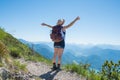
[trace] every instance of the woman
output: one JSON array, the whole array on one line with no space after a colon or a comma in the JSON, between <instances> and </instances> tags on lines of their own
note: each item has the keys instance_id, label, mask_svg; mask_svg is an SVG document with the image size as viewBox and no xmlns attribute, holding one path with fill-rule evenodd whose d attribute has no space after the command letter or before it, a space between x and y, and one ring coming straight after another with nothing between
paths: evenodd
<instances>
[{"instance_id":1,"label":"woman","mask_svg":"<svg viewBox=\"0 0 120 80\"><path fill-rule=\"evenodd\" d=\"M60 69L61 59L64 49L65 45L65 38L61 41L59 42L54 42L54 50L53 63L53 70ZM66 29L70 28L77 20L80 20L80 17L79 16L77 17L69 24L65 26L63 26L63 25L65 21L66 20L59 20L58 19L57 24L56 26L60 25L58 26L62 26L62 30L64 34L64 37L65 35ZM44 23L40 24L43 26L46 26L50 28L51 28L55 27ZM56 58L58 55L58 63L56 67Z\"/></svg>"}]
</instances>

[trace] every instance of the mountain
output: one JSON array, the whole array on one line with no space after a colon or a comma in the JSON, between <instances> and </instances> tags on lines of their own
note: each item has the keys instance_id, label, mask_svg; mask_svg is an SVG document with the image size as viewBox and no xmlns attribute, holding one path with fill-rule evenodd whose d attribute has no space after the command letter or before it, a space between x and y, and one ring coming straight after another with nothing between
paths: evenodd
<instances>
[{"instance_id":1,"label":"mountain","mask_svg":"<svg viewBox=\"0 0 120 80\"><path fill-rule=\"evenodd\" d=\"M99 47L103 49L111 49L116 50L120 50L120 45L115 45L103 44L99 45L101 44L97 45Z\"/></svg>"},{"instance_id":2,"label":"mountain","mask_svg":"<svg viewBox=\"0 0 120 80\"><path fill-rule=\"evenodd\" d=\"M52 65L47 64L50 62L51 63L48 59L45 58L40 55L41 54L48 58L51 58L53 54L52 50L48 45L42 44L34 44L33 46L33 43L25 41L26 40L21 40L21 42L10 34L6 32L2 29L0 27L0 80L44 80L57 80L55 79L64 80L71 80L78 79L80 80L82 78L84 80L86 80L85 76L84 78L80 76L76 75L76 73L73 73L69 72L69 73L64 70L60 71L57 70L53 71L51 69ZM38 51L39 53L38 55L38 53L35 51ZM45 55L44 55L46 52L47 56ZM34 52L33 50L34 48L35 50ZM40 52L44 52L42 53L44 54L40 53ZM25 44L21 43L24 42ZM62 76L64 77L61 77Z\"/></svg>"},{"instance_id":3,"label":"mountain","mask_svg":"<svg viewBox=\"0 0 120 80\"><path fill-rule=\"evenodd\" d=\"M120 59L120 50L107 49L103 49L99 47L95 46L94 46L90 48L86 48L79 50L81 54L76 57L80 58L76 60L78 62L82 62L91 64L91 67L96 69L100 70L103 63L107 60L110 60L108 61L112 60L114 62L118 62Z\"/></svg>"},{"instance_id":4,"label":"mountain","mask_svg":"<svg viewBox=\"0 0 120 80\"><path fill-rule=\"evenodd\" d=\"M22 39L19 39L19 41L20 41L28 46L32 49L33 49L41 55L48 59L52 59L53 51L52 52L53 49L47 45L43 43L39 43L39 44L26 41Z\"/></svg>"},{"instance_id":5,"label":"mountain","mask_svg":"<svg viewBox=\"0 0 120 80\"><path fill-rule=\"evenodd\" d=\"M98 45L99 46L95 45L82 45L70 44L66 44L66 49L65 47L64 53L62 59L62 63L65 64L76 62L78 63L82 62L83 63L88 63L92 66L90 67L96 69L100 70L102 65L105 62L103 61L109 60L113 60L111 61L116 62L120 60L120 50L117 48L118 49L114 49L115 47L111 49L111 47L109 50L109 47L105 47L107 48L103 47L102 49L102 47ZM34 44L34 50L38 52L40 54L49 59L51 59L53 55L53 48L52 43L43 42L35 43L33 42L32 44ZM26 44L26 43L30 45L29 46L30 48L31 42L26 41L22 40L19 40L22 42Z\"/></svg>"},{"instance_id":6,"label":"mountain","mask_svg":"<svg viewBox=\"0 0 120 80\"><path fill-rule=\"evenodd\" d=\"M1 42L0 48L1 52L0 50L0 57L2 54L1 55L2 51L6 51L3 49L7 49L5 50L9 52L6 54L10 54L8 55L10 56L14 59L19 58L24 58L25 60L29 59L29 60L33 58L34 57L39 58L43 58L41 59L47 60L42 56L38 54L38 53L34 51L26 45L21 42L10 34L5 31L4 29L0 28L0 44ZM50 51L49 49L48 53ZM24 40L23 42L25 42ZM32 44L31 42L30 44Z\"/></svg>"},{"instance_id":7,"label":"mountain","mask_svg":"<svg viewBox=\"0 0 120 80\"><path fill-rule=\"evenodd\" d=\"M40 61L45 62L50 62L50 61L46 59L42 56L40 55L36 52L35 52L27 46L19 41L19 40L14 37L10 34L5 31L4 29L0 28L0 80L29 80L31 79L27 79L31 77L29 76L33 74L29 74L29 72L26 66L28 66L22 62L24 61L25 62L29 61L33 62L32 61L36 62ZM33 79L35 78L30 78Z\"/></svg>"}]
</instances>

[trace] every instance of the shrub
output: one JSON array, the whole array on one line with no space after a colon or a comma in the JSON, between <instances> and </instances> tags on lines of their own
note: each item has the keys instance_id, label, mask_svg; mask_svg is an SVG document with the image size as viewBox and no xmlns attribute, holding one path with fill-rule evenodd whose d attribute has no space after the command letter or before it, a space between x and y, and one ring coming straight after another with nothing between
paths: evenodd
<instances>
[{"instance_id":1,"label":"shrub","mask_svg":"<svg viewBox=\"0 0 120 80\"><path fill-rule=\"evenodd\" d=\"M87 77L87 80L120 80L120 61L117 63L112 62L114 61L105 61L105 62L102 66L102 70L98 72L97 72L94 70L89 68L89 64L81 64L83 63L78 64L72 63L74 64L68 64L64 66L66 70L73 72L75 72L85 77Z\"/></svg>"},{"instance_id":2,"label":"shrub","mask_svg":"<svg viewBox=\"0 0 120 80\"><path fill-rule=\"evenodd\" d=\"M102 72L101 70L102 78L101 76L102 79L111 80L120 80L120 61L117 63L112 62L114 61L106 61L102 66Z\"/></svg>"},{"instance_id":3,"label":"shrub","mask_svg":"<svg viewBox=\"0 0 120 80\"><path fill-rule=\"evenodd\" d=\"M21 57L21 53L19 52L17 48L13 47L10 49L10 55L14 58L20 58Z\"/></svg>"}]
</instances>

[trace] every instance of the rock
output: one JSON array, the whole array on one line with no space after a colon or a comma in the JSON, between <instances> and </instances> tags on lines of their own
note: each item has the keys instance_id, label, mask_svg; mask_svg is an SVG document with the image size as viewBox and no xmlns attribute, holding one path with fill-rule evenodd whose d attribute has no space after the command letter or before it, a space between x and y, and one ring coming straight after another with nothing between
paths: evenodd
<instances>
[{"instance_id":1,"label":"rock","mask_svg":"<svg viewBox=\"0 0 120 80\"><path fill-rule=\"evenodd\" d=\"M2 67L1 69L0 67L0 77L2 80L6 80L9 76L10 78L10 73L6 68Z\"/></svg>"},{"instance_id":2,"label":"rock","mask_svg":"<svg viewBox=\"0 0 120 80\"><path fill-rule=\"evenodd\" d=\"M17 80L36 80L33 78L37 78L32 75L33 74L20 72L18 73L10 72L10 71L3 67L1 68L0 69L0 80L10 80L8 79Z\"/></svg>"}]
</instances>

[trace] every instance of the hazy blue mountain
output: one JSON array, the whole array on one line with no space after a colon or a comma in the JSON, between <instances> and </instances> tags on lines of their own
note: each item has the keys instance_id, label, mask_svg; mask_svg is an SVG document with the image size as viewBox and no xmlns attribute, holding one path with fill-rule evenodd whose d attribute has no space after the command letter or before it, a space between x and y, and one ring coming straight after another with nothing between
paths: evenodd
<instances>
[{"instance_id":1,"label":"hazy blue mountain","mask_svg":"<svg viewBox=\"0 0 120 80\"><path fill-rule=\"evenodd\" d=\"M41 44L34 44L34 50L39 53L43 56L49 59L52 59L53 53L52 49L47 45ZM47 48L46 49L46 47L47 47Z\"/></svg>"},{"instance_id":2,"label":"hazy blue mountain","mask_svg":"<svg viewBox=\"0 0 120 80\"><path fill-rule=\"evenodd\" d=\"M53 49L47 45L43 43L42 42L38 44L36 43L29 42L22 39L19 39L20 41L28 46L33 49L40 54L46 58L51 59L52 59L53 53Z\"/></svg>"},{"instance_id":3,"label":"hazy blue mountain","mask_svg":"<svg viewBox=\"0 0 120 80\"><path fill-rule=\"evenodd\" d=\"M87 63L91 64L91 67L95 69L100 69L102 65L105 62L103 61L109 60L113 60L111 61L118 62L116 61L120 60L120 53L119 46L110 45L110 48L108 45L104 47L102 44L102 46L100 45L96 46L98 45L84 45L78 44L80 45L76 44L66 44L66 49L65 47L64 53L62 58L62 62L63 64L70 63L74 62L74 61L78 63L82 62L83 63ZM32 48L37 52L43 56L49 59L52 59L53 53L53 43L45 42L40 42L34 43L30 42L20 39L21 42L28 45L31 49Z\"/></svg>"},{"instance_id":4,"label":"hazy blue mountain","mask_svg":"<svg viewBox=\"0 0 120 80\"><path fill-rule=\"evenodd\" d=\"M99 47L103 49L111 49L116 50L120 50L120 45L110 45L106 44L102 44L100 45L96 45Z\"/></svg>"},{"instance_id":5,"label":"hazy blue mountain","mask_svg":"<svg viewBox=\"0 0 120 80\"><path fill-rule=\"evenodd\" d=\"M31 48L32 48L37 52L43 56L49 59L52 59L54 51L53 53L53 44L52 43L44 42L39 42L35 43L37 42L34 43L26 41L22 39L19 39L21 42L25 44ZM77 58L74 53L75 53L75 52L69 49L66 49L64 52L62 59L62 63L64 64L68 63L72 63L73 61L77 60Z\"/></svg>"}]
</instances>

